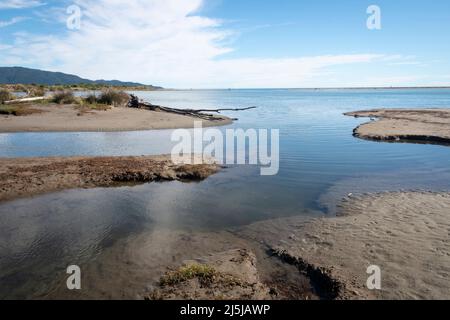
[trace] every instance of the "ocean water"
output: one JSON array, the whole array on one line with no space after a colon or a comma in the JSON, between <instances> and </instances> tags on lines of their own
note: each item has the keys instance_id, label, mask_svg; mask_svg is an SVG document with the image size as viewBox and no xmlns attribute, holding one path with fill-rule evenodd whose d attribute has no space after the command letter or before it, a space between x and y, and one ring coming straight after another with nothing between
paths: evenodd
<instances>
[{"instance_id":1,"label":"ocean water","mask_svg":"<svg viewBox=\"0 0 450 320\"><path fill-rule=\"evenodd\" d=\"M86 190L72 190L0 204L0 298L10 297L17 287L16 297L26 297L31 288L27 285L31 275L40 276L53 272L69 261L89 261L100 255L103 249L114 245L116 240L150 229L165 228L188 230L222 230L263 220L297 215L314 216L322 214L334 215L333 206L341 197L349 193L406 189L450 190L450 148L445 146L417 144L371 142L352 137L353 128L369 119L356 119L344 116L344 112L374 108L450 108L450 89L366 90L214 90L135 92L139 97L155 104L184 108L231 108L257 106L257 109L241 112L223 112L228 116L240 119L220 131L229 128L280 129L280 170L277 176L261 176L257 166L231 166L201 183L155 183L132 187ZM170 140L171 130L112 133L28 133L0 134L0 157L70 156L81 155L146 155L170 153L173 144Z\"/></svg>"}]
</instances>

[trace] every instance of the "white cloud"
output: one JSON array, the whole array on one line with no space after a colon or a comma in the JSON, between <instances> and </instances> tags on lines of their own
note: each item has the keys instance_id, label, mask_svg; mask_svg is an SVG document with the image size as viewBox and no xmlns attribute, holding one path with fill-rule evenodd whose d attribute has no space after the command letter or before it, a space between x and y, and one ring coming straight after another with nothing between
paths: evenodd
<instances>
[{"instance_id":1,"label":"white cloud","mask_svg":"<svg viewBox=\"0 0 450 320\"><path fill-rule=\"evenodd\" d=\"M100 78L138 81L171 87L202 88L219 87L223 88L248 87L293 87L308 86L310 79L318 80L327 67L347 64L366 63L382 60L395 60L399 58L375 54L328 55L312 57L297 57L277 59L261 59L257 58L237 59L227 59L224 54L233 50L224 44L230 35L230 31L222 29L220 21L200 16L196 13L202 5L202 0L74 0L82 9L82 29L77 31L66 30L59 35L37 36L26 34L17 35L13 48L0 51L0 60L9 65L23 65L58 71L67 72L94 79Z\"/></svg>"},{"instance_id":2,"label":"white cloud","mask_svg":"<svg viewBox=\"0 0 450 320\"><path fill-rule=\"evenodd\" d=\"M4 21L0 20L0 28L1 28L13 25L22 21L26 19L25 17L15 17L9 20Z\"/></svg>"},{"instance_id":3,"label":"white cloud","mask_svg":"<svg viewBox=\"0 0 450 320\"><path fill-rule=\"evenodd\" d=\"M16 9L31 8L40 6L44 5L44 3L38 0L3 0L1 1L0 2L0 9Z\"/></svg>"}]
</instances>

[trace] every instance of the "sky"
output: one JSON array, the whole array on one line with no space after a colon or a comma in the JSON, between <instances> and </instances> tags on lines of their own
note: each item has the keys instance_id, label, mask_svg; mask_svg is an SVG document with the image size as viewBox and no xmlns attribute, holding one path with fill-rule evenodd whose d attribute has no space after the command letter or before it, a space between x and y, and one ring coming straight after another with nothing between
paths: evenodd
<instances>
[{"instance_id":1,"label":"sky","mask_svg":"<svg viewBox=\"0 0 450 320\"><path fill-rule=\"evenodd\" d=\"M157 85L169 88L278 88L408 86L450 86L450 1L446 0L276 0L39 0L0 0L0 66L21 66L70 73L92 79L116 79ZM379 10L379 15L373 11L373 5Z\"/></svg>"}]
</instances>

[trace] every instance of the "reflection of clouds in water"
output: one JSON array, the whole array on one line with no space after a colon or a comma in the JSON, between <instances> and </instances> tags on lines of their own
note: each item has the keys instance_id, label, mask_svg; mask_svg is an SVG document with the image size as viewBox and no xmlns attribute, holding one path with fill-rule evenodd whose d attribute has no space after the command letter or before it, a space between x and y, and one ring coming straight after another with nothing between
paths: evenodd
<instances>
[{"instance_id":1,"label":"reflection of clouds in water","mask_svg":"<svg viewBox=\"0 0 450 320\"><path fill-rule=\"evenodd\" d=\"M0 134L0 157L21 157L58 156L77 156L81 155L92 156L133 156L148 155L171 154L173 147L178 143L170 141L173 130L155 130L153 131L118 132L54 133L24 133ZM247 150L236 150L237 155L248 155ZM236 156L235 154L228 159L228 163L232 163ZM195 130L188 130L193 138ZM257 150L253 150L252 155L257 155ZM204 146L208 145L209 141L204 141ZM224 147L226 144L226 139L224 134ZM224 156L227 157L228 155L224 149Z\"/></svg>"},{"instance_id":2,"label":"reflection of clouds in water","mask_svg":"<svg viewBox=\"0 0 450 320\"><path fill-rule=\"evenodd\" d=\"M125 236L140 229L145 221L132 213L143 209L131 207L127 202L128 192L118 193L113 190L98 189L96 190L81 190L65 192L23 200L6 203L0 206L0 280L5 283L0 288L0 298L6 295L10 297L21 291L36 293L31 288L36 287L36 279L42 282L37 287L41 288L55 280L57 274L63 271L69 265L74 264L81 265L101 252L102 248L110 245L121 236ZM24 289L25 285L29 290Z\"/></svg>"},{"instance_id":3,"label":"reflection of clouds in water","mask_svg":"<svg viewBox=\"0 0 450 320\"><path fill-rule=\"evenodd\" d=\"M170 140L172 130L157 130L159 131L114 132L67 133L19 133L0 135L0 157L41 156L64 156L87 155L107 156L134 155L168 154L171 150L173 145Z\"/></svg>"}]
</instances>

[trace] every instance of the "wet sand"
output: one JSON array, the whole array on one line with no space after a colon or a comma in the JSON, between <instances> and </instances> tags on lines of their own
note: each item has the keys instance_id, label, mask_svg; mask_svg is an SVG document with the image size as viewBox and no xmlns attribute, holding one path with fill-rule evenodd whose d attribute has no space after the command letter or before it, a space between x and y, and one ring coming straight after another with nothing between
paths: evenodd
<instances>
[{"instance_id":1,"label":"wet sand","mask_svg":"<svg viewBox=\"0 0 450 320\"><path fill-rule=\"evenodd\" d=\"M337 299L450 299L450 246L448 242L450 230L450 193L414 192L390 192L348 198L342 203L338 217L317 219L305 222L298 221L297 218L283 219L260 223L245 228L242 232L254 240L266 242L275 254L285 261L295 265L312 277L329 284L328 289L334 291ZM382 274L382 291L371 291L367 289L366 283L369 276L366 272L370 265L380 266Z\"/></svg>"},{"instance_id":2,"label":"wet sand","mask_svg":"<svg viewBox=\"0 0 450 320\"><path fill-rule=\"evenodd\" d=\"M202 121L204 127L219 126L231 124L232 120L224 116L216 116L217 120L211 121L203 121L198 118L162 112L149 111L141 109L121 108L112 108L106 111L88 110L81 111L76 105L36 104L29 104L30 108L40 111L26 116L14 116L0 115L0 133L19 132L101 132L134 131L161 129L194 128L194 121Z\"/></svg>"},{"instance_id":3,"label":"wet sand","mask_svg":"<svg viewBox=\"0 0 450 320\"><path fill-rule=\"evenodd\" d=\"M264 246L231 231L199 232L154 228L156 229L120 240L112 246L103 251L96 259L82 265L84 289L80 291L69 291L65 286L66 274L61 272L59 280L52 275L54 280L53 291L32 296L39 299L205 299L296 299L316 299L308 279L299 273L295 267L267 254ZM219 277L209 285L199 286L198 279L183 281L164 286L160 285L161 279L169 272L177 271L180 267L198 264L209 266L216 270Z\"/></svg>"},{"instance_id":4,"label":"wet sand","mask_svg":"<svg viewBox=\"0 0 450 320\"><path fill-rule=\"evenodd\" d=\"M219 166L214 164L186 165L179 165L172 162L170 156L143 156L139 157L74 157L36 158L0 159L0 202L2 201L58 191L66 189L108 187L124 184L137 184L155 181L172 181L176 180L197 181L202 180L215 173L219 170Z\"/></svg>"},{"instance_id":5,"label":"wet sand","mask_svg":"<svg viewBox=\"0 0 450 320\"><path fill-rule=\"evenodd\" d=\"M344 114L348 116L378 118L378 120L363 124L354 130L354 136L361 138L382 141L397 141L430 143L443 144L447 145L450 144L450 109L376 109L372 110L351 112Z\"/></svg>"}]
</instances>

